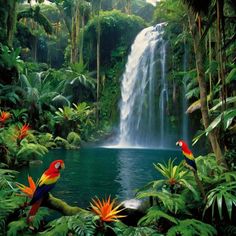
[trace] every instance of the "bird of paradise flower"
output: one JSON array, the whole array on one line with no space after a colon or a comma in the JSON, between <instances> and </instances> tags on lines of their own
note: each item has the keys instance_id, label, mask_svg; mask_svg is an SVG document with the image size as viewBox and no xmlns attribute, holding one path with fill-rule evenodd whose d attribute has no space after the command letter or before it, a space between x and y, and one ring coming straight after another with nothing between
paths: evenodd
<instances>
[{"instance_id":1,"label":"bird of paradise flower","mask_svg":"<svg viewBox=\"0 0 236 236\"><path fill-rule=\"evenodd\" d=\"M5 122L11 117L11 114L8 112L2 111L0 115L0 119L1 127L4 127Z\"/></svg>"},{"instance_id":2,"label":"bird of paradise flower","mask_svg":"<svg viewBox=\"0 0 236 236\"><path fill-rule=\"evenodd\" d=\"M33 179L31 178L33 177L28 176L28 179L29 187L26 186L20 183L17 183L16 185L20 190L23 194L24 193L27 197L32 198L34 193L36 189L36 185Z\"/></svg>"},{"instance_id":3,"label":"bird of paradise flower","mask_svg":"<svg viewBox=\"0 0 236 236\"><path fill-rule=\"evenodd\" d=\"M125 209L120 207L122 204L115 206L116 201L114 198L111 202L110 196L109 195L108 199L102 199L102 202L100 199L96 198L97 199L92 199L92 203L90 203L91 207L93 212L99 216L101 221L104 222L113 222L118 221L119 218L123 218L127 216L123 215L118 214Z\"/></svg>"},{"instance_id":4,"label":"bird of paradise flower","mask_svg":"<svg viewBox=\"0 0 236 236\"><path fill-rule=\"evenodd\" d=\"M29 133L28 132L30 129L29 124L24 124L21 128L17 128L18 134L17 135L17 139L20 140L24 139L27 135L28 136Z\"/></svg>"}]
</instances>

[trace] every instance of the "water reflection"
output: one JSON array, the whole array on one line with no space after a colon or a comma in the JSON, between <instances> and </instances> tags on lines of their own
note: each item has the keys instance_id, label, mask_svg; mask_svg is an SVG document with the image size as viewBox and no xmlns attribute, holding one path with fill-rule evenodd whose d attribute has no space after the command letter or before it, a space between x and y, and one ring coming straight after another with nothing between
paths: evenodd
<instances>
[{"instance_id":1,"label":"water reflection","mask_svg":"<svg viewBox=\"0 0 236 236\"><path fill-rule=\"evenodd\" d=\"M78 205L82 207L87 207L91 199L96 196L103 197L111 195L113 197L119 197L120 200L132 198L134 195L134 190L141 187L150 180L158 178L157 173L158 173L153 167L153 163L160 161L167 160L171 157L180 157L181 153L176 151L164 150L125 149L86 148L78 150L56 150L50 151L44 159L43 164L35 166L25 167L22 169L17 181L27 184L27 174L31 175L35 180L40 177L43 172L54 159L63 159L66 167L61 173L61 177L56 186L52 191L54 195L66 201L71 204Z\"/></svg>"}]
</instances>

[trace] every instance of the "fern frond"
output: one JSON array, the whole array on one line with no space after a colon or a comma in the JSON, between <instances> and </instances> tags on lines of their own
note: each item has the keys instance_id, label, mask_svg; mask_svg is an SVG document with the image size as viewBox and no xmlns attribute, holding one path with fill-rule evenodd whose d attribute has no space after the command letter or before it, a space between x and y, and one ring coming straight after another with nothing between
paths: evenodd
<instances>
[{"instance_id":1,"label":"fern frond","mask_svg":"<svg viewBox=\"0 0 236 236\"><path fill-rule=\"evenodd\" d=\"M121 222L116 222L114 227L112 228L116 235L129 236L161 236L162 234L157 233L156 229L154 229L150 227L134 227L128 226L124 224Z\"/></svg>"},{"instance_id":2,"label":"fern frond","mask_svg":"<svg viewBox=\"0 0 236 236\"><path fill-rule=\"evenodd\" d=\"M167 233L167 236L174 236L178 235L185 236L198 236L196 235L203 236L213 236L217 234L217 233L216 229L212 226L201 221L194 219L188 219L184 220L180 220L178 224L177 225L170 228Z\"/></svg>"},{"instance_id":3,"label":"fern frond","mask_svg":"<svg viewBox=\"0 0 236 236\"><path fill-rule=\"evenodd\" d=\"M155 206L150 208L149 207L147 214L139 220L138 225L143 226L149 226L155 224L160 218L164 218L169 221L175 224L178 224L178 222L176 218L162 211L159 207Z\"/></svg>"}]
</instances>

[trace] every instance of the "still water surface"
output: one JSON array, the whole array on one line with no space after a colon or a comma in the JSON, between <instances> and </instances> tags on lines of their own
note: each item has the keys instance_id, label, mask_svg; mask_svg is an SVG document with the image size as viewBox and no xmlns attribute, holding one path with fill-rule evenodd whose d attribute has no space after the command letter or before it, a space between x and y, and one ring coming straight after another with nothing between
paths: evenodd
<instances>
[{"instance_id":1,"label":"still water surface","mask_svg":"<svg viewBox=\"0 0 236 236\"><path fill-rule=\"evenodd\" d=\"M55 196L60 198L71 204L77 205L81 207L87 207L91 199L96 196L103 197L111 195L113 197L118 197L120 201L134 197L135 189L140 188L149 181L160 178L160 176L153 166L153 163L168 161L169 158L176 158L176 164L183 158L180 151L172 150L134 149L90 148L89 148L82 148L78 150L55 150L51 151L45 156L41 165L32 165L22 168L17 180L19 182L27 184L27 179L28 173L36 181L53 160L59 159L63 159L65 163L65 168L61 173L61 177L52 192Z\"/></svg>"}]
</instances>

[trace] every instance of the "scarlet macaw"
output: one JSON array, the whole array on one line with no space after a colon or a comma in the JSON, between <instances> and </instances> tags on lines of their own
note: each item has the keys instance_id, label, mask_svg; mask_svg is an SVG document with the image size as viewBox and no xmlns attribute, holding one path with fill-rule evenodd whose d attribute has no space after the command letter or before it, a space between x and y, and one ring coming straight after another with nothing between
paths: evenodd
<instances>
[{"instance_id":1,"label":"scarlet macaw","mask_svg":"<svg viewBox=\"0 0 236 236\"><path fill-rule=\"evenodd\" d=\"M28 218L28 222L32 221L31 220L31 217L35 215L37 212L42 202L48 195L49 191L51 191L55 185L57 181L60 177L60 170L65 168L64 162L61 160L56 160L52 162L49 167L43 174L37 184L36 190L35 191L29 204L29 205L33 205L32 206L29 212Z\"/></svg>"},{"instance_id":2,"label":"scarlet macaw","mask_svg":"<svg viewBox=\"0 0 236 236\"><path fill-rule=\"evenodd\" d=\"M197 172L197 168L196 164L195 159L190 149L189 150L187 143L182 140L180 140L175 144L181 147L183 155L184 155L187 167L188 167L192 170L194 174L195 180L204 200L205 202L206 200L206 196L203 185L202 184L198 176Z\"/></svg>"},{"instance_id":3,"label":"scarlet macaw","mask_svg":"<svg viewBox=\"0 0 236 236\"><path fill-rule=\"evenodd\" d=\"M195 159L191 151L188 147L188 145L182 140L178 140L180 141L176 142L176 145L180 146L182 150L183 155L184 155L187 166L191 169L195 171L197 171L197 167L195 161Z\"/></svg>"}]
</instances>

